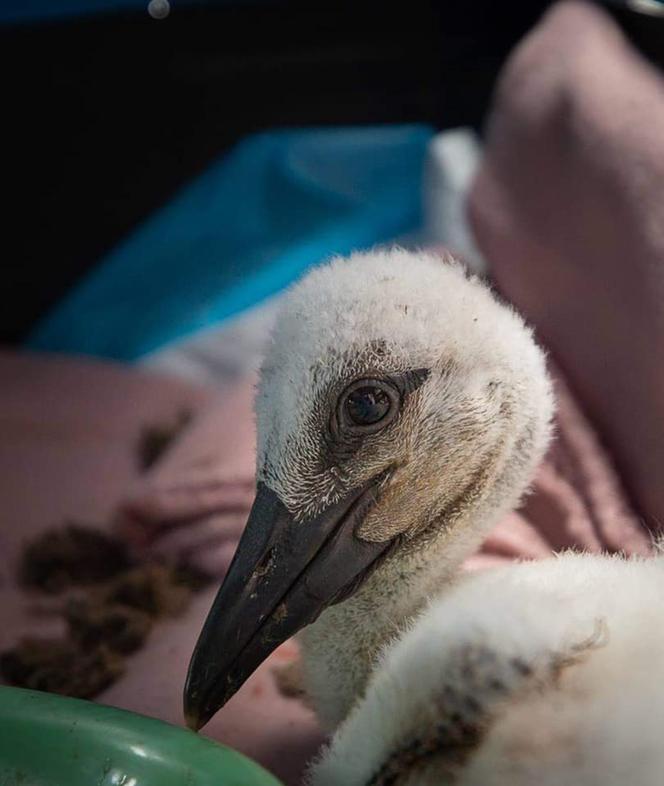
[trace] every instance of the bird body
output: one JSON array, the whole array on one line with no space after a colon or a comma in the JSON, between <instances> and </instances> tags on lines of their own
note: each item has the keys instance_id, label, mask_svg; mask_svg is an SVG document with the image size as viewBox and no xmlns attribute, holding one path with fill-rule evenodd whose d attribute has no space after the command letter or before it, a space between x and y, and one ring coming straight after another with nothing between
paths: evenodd
<instances>
[{"instance_id":1,"label":"bird body","mask_svg":"<svg viewBox=\"0 0 664 786\"><path fill-rule=\"evenodd\" d=\"M566 553L545 561L517 564L465 576L427 607L407 632L383 652L365 692L310 773L313 786L440 786L447 783L462 786L560 786L564 784L590 786L661 785L664 762L661 739L664 717L664 634L659 607L664 590L664 556L648 559Z\"/></svg>"}]
</instances>

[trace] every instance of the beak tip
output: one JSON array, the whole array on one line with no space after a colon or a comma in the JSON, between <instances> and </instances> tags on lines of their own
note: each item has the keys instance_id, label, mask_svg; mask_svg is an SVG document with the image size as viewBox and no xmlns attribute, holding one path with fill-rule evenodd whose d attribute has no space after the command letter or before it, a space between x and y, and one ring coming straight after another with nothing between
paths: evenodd
<instances>
[{"instance_id":1,"label":"beak tip","mask_svg":"<svg viewBox=\"0 0 664 786\"><path fill-rule=\"evenodd\" d=\"M194 732L198 732L207 722L209 718L202 717L196 712L189 711L185 711L184 715L185 721L187 727Z\"/></svg>"},{"instance_id":2,"label":"beak tip","mask_svg":"<svg viewBox=\"0 0 664 786\"><path fill-rule=\"evenodd\" d=\"M201 686L199 681L193 680L190 672L185 687L183 713L186 726L196 733L205 726L225 704L230 697L234 694L237 689L228 690L224 695L219 694L215 683L205 686Z\"/></svg>"},{"instance_id":3,"label":"beak tip","mask_svg":"<svg viewBox=\"0 0 664 786\"><path fill-rule=\"evenodd\" d=\"M200 701L200 697L194 692L192 692L188 684L185 691L183 713L186 726L192 731L197 732L210 720L212 714L206 712L205 702Z\"/></svg>"}]
</instances>

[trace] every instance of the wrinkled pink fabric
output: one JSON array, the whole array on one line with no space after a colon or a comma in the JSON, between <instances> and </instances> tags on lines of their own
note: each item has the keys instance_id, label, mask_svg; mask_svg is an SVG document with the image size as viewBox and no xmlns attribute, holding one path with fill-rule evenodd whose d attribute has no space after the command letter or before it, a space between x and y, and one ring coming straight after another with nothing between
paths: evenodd
<instances>
[{"instance_id":1,"label":"wrinkled pink fabric","mask_svg":"<svg viewBox=\"0 0 664 786\"><path fill-rule=\"evenodd\" d=\"M636 508L648 529L658 530L664 520L664 438L664 365L661 361L664 335L664 77L638 54L606 13L593 4L573 1L556 4L513 54L500 79L489 124L486 154L470 200L470 215L476 240L489 261L496 286L533 323L592 420L610 452Z\"/></svg>"}]
</instances>

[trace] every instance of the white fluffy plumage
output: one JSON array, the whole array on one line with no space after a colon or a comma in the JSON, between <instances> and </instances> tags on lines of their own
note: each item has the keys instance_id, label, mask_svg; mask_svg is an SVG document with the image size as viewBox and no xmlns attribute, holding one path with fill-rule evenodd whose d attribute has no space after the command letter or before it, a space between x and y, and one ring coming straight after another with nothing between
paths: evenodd
<instances>
[{"instance_id":1,"label":"white fluffy plumage","mask_svg":"<svg viewBox=\"0 0 664 786\"><path fill-rule=\"evenodd\" d=\"M331 744L310 773L314 786L438 786L448 783L463 786L654 786L664 781L664 761L660 730L664 727L664 634L659 607L664 591L664 557L630 559L567 553L543 562L518 564L467 577L430 605L403 637L385 651L363 698L335 734Z\"/></svg>"}]
</instances>

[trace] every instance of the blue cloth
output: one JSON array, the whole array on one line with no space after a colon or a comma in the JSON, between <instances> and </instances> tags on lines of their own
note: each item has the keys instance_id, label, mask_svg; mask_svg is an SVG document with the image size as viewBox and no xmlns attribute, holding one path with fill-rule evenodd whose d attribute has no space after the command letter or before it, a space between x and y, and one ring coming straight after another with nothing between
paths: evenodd
<instances>
[{"instance_id":1,"label":"blue cloth","mask_svg":"<svg viewBox=\"0 0 664 786\"><path fill-rule=\"evenodd\" d=\"M382 242L417 228L420 222L423 158L433 131L424 125L269 132L247 138L181 192L103 260L33 331L27 344L36 349L97 355L126 360L135 359L177 339L219 322L281 290L309 266L335 254L344 254Z\"/></svg>"}]
</instances>

